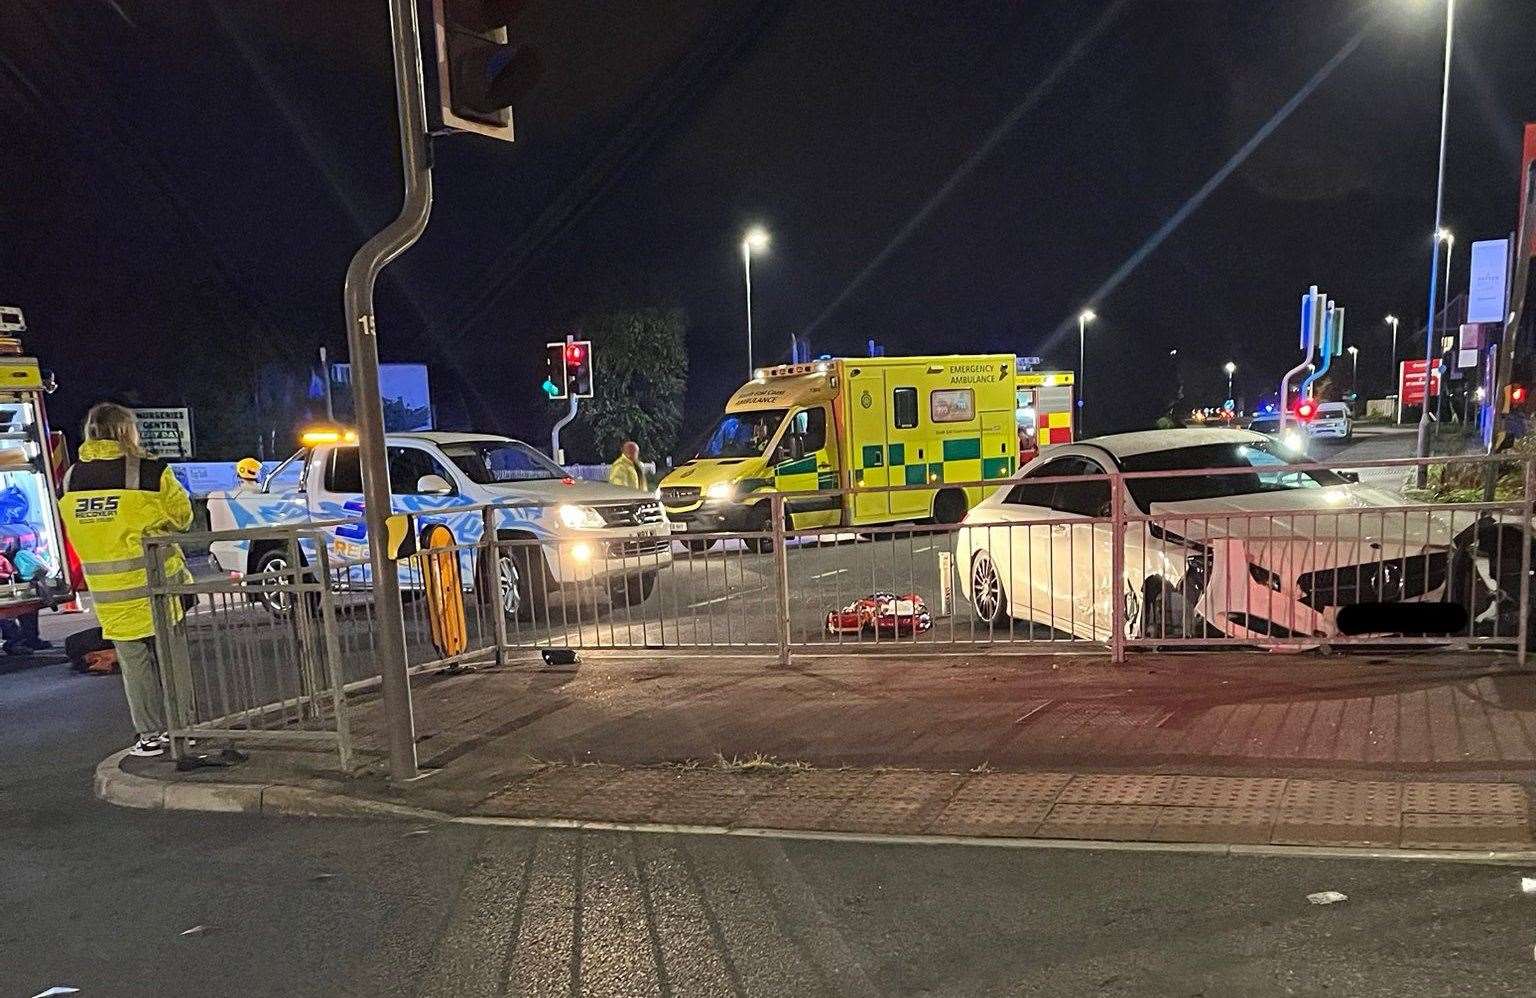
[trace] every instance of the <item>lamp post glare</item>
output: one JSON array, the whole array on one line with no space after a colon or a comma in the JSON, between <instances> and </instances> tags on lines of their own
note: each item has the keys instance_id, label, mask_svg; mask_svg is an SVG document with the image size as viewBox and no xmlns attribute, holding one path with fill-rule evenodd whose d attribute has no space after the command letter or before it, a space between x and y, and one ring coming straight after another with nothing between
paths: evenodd
<instances>
[{"instance_id":1,"label":"lamp post glare","mask_svg":"<svg viewBox=\"0 0 1536 998\"><path fill-rule=\"evenodd\" d=\"M754 226L745 233L741 242L741 249L744 267L748 374L749 379L754 377L754 370L752 340L752 332L751 259L754 252L762 252L769 246L770 237L766 230L760 226Z\"/></svg>"},{"instance_id":2,"label":"lamp post glare","mask_svg":"<svg viewBox=\"0 0 1536 998\"><path fill-rule=\"evenodd\" d=\"M1443 205L1449 110L1449 89L1453 47L1455 0L1446 0L1446 20L1444 53L1442 71L1442 91L1435 205L1434 228L1437 234L1443 227ZM1429 370L1434 364L1437 346L1434 325L1440 242L1437 238L1432 245L1425 352L1426 370L1426 391L1417 429L1416 456L1422 459L1427 456L1429 425L1428 388ZM1421 488L1427 484L1427 466L1419 465L1416 484Z\"/></svg>"},{"instance_id":3,"label":"lamp post glare","mask_svg":"<svg viewBox=\"0 0 1536 998\"><path fill-rule=\"evenodd\" d=\"M1358 348L1352 344L1347 350L1351 357L1352 363L1351 396L1355 396L1357 392L1358 362Z\"/></svg>"},{"instance_id":4,"label":"lamp post glare","mask_svg":"<svg viewBox=\"0 0 1536 998\"><path fill-rule=\"evenodd\" d=\"M1228 380L1227 399L1234 399L1233 390L1233 378L1236 368L1236 364L1232 361L1228 361L1224 366L1223 370L1225 371Z\"/></svg>"},{"instance_id":5,"label":"lamp post glare","mask_svg":"<svg viewBox=\"0 0 1536 998\"><path fill-rule=\"evenodd\" d=\"M1085 423L1084 393L1085 373L1085 326L1097 318L1096 314L1091 308L1085 308L1078 315L1079 335L1079 360L1076 391L1077 395L1078 417L1075 435L1079 437L1086 436Z\"/></svg>"}]
</instances>

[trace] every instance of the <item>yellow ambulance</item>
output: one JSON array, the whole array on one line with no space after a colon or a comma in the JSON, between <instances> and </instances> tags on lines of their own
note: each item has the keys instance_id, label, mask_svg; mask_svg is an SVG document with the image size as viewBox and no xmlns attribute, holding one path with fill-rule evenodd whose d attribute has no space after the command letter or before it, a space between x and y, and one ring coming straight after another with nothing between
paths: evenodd
<instances>
[{"instance_id":1,"label":"yellow ambulance","mask_svg":"<svg viewBox=\"0 0 1536 998\"><path fill-rule=\"evenodd\" d=\"M697 455L671 472L660 485L661 498L675 529L690 533L769 529L769 494L912 485L930 485L930 489L786 499L789 528L864 525L930 519L957 523L990 489L962 484L1008 478L1018 467L1019 436L1016 358L1010 354L991 355L827 359L764 369L732 395L722 415L706 435Z\"/></svg>"}]
</instances>

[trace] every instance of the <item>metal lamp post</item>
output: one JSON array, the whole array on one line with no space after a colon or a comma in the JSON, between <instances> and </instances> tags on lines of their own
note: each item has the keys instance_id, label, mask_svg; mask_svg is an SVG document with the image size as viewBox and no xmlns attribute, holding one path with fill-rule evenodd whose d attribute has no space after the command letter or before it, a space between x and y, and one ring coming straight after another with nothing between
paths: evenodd
<instances>
[{"instance_id":1,"label":"metal lamp post","mask_svg":"<svg viewBox=\"0 0 1536 998\"><path fill-rule=\"evenodd\" d=\"M741 243L745 282L746 329L748 369L748 378L752 379L755 370L753 356L752 331L751 260L754 251L761 251L766 249L769 243L769 236L766 230L759 226L753 226L744 236Z\"/></svg>"},{"instance_id":2,"label":"metal lamp post","mask_svg":"<svg viewBox=\"0 0 1536 998\"><path fill-rule=\"evenodd\" d=\"M1445 319L1447 333L1450 328L1449 303L1451 295L1451 266L1453 257L1454 235L1448 229L1440 228L1436 234L1437 240L1446 243L1446 256L1444 274L1444 287L1441 298L1441 314ZM1444 402L1446 385L1442 385L1436 397L1437 421L1443 421L1445 417ZM1439 355L1443 356L1443 340L1436 345L1441 348Z\"/></svg>"},{"instance_id":3,"label":"metal lamp post","mask_svg":"<svg viewBox=\"0 0 1536 998\"><path fill-rule=\"evenodd\" d=\"M1088 323L1094 321L1097 317L1093 310L1084 308L1078 315L1079 335L1079 361L1077 379L1077 388L1078 424L1074 435L1078 437L1086 436L1085 425L1084 385L1085 379L1085 328Z\"/></svg>"},{"instance_id":4,"label":"metal lamp post","mask_svg":"<svg viewBox=\"0 0 1536 998\"><path fill-rule=\"evenodd\" d=\"M1352 397L1351 401L1354 401L1353 396L1357 396L1358 362L1358 348L1352 344L1347 349L1352 361L1351 393Z\"/></svg>"},{"instance_id":5,"label":"metal lamp post","mask_svg":"<svg viewBox=\"0 0 1536 998\"><path fill-rule=\"evenodd\" d=\"M1453 43L1455 0L1447 0L1445 41L1442 76L1442 99L1437 178L1434 230L1437 234L1442 227L1444 186L1449 105L1449 89ZM1433 241L1430 273L1425 358L1427 368L1433 366L1437 348L1434 325L1438 270L1439 239ZM1419 418L1415 455L1421 459L1427 456L1429 421L1428 393L1430 371L1426 369L1425 398ZM1427 467L1420 464L1417 475L1418 486L1423 488L1427 481Z\"/></svg>"}]
</instances>

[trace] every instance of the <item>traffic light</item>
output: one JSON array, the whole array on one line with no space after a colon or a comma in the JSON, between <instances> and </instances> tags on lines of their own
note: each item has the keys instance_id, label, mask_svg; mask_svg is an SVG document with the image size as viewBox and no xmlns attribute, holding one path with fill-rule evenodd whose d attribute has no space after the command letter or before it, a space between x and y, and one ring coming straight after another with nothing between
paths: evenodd
<instances>
[{"instance_id":1,"label":"traffic light","mask_svg":"<svg viewBox=\"0 0 1536 998\"><path fill-rule=\"evenodd\" d=\"M1296 403L1293 411L1297 418L1304 421L1310 421L1316 416L1318 407L1315 400L1308 398L1301 398Z\"/></svg>"},{"instance_id":2,"label":"traffic light","mask_svg":"<svg viewBox=\"0 0 1536 998\"><path fill-rule=\"evenodd\" d=\"M562 342L546 344L546 377L541 387L550 399L562 399L567 397L569 386L569 374L567 364L567 344Z\"/></svg>"},{"instance_id":3,"label":"traffic light","mask_svg":"<svg viewBox=\"0 0 1536 998\"><path fill-rule=\"evenodd\" d=\"M471 131L506 141L514 140L512 108L539 76L539 60L534 50L509 43L509 26L524 5L524 0L432 0L440 112L443 125L452 129Z\"/></svg>"},{"instance_id":4,"label":"traffic light","mask_svg":"<svg viewBox=\"0 0 1536 998\"><path fill-rule=\"evenodd\" d=\"M591 398L594 394L593 357L591 341L572 341L565 344L564 358L569 374L569 388L573 398Z\"/></svg>"},{"instance_id":5,"label":"traffic light","mask_svg":"<svg viewBox=\"0 0 1536 998\"><path fill-rule=\"evenodd\" d=\"M1511 383L1505 387L1505 411L1511 411L1523 407L1527 401L1528 393L1525 384Z\"/></svg>"}]
</instances>

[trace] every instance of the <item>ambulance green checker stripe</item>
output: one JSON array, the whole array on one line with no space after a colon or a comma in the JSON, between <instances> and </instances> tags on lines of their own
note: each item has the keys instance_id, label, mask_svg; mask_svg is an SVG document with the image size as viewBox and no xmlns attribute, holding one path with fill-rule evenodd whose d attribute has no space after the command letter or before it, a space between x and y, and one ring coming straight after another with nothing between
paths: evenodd
<instances>
[{"instance_id":1,"label":"ambulance green checker stripe","mask_svg":"<svg viewBox=\"0 0 1536 998\"><path fill-rule=\"evenodd\" d=\"M942 462L905 464L905 444L898 443L883 447L879 445L863 445L856 473L862 473L869 469L886 467L892 471L892 484L918 485L930 482L983 480L1007 477L1016 469L1015 456L981 457L981 438L948 438L942 441Z\"/></svg>"}]
</instances>

